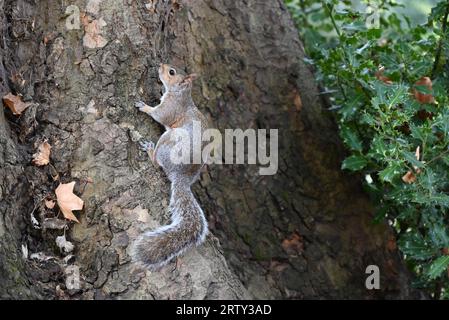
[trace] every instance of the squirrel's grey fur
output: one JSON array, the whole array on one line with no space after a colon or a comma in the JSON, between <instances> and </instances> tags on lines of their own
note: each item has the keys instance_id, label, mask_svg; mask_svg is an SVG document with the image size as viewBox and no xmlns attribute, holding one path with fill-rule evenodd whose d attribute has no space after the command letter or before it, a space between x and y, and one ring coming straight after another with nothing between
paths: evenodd
<instances>
[{"instance_id":1,"label":"squirrel's grey fur","mask_svg":"<svg viewBox=\"0 0 449 320\"><path fill-rule=\"evenodd\" d=\"M136 106L141 111L147 113L167 129L155 145L147 142L144 146L154 164L162 168L171 182L171 193L169 209L171 214L171 223L155 230L142 233L136 240L132 249L133 260L141 263L154 270L166 265L169 261L186 251L190 247L201 244L204 240L208 232L207 222L203 212L191 190L191 185L198 179L199 173L205 162L198 164L176 164L171 161L170 156L171 151L180 142L173 138L179 128L187 131L192 139L193 131L193 121L199 121L202 131L208 127L207 120L196 107L191 97L191 86L196 74L186 75L170 65L162 64L159 69L159 76L165 87L165 92L159 105L153 108L142 102L137 102ZM191 155L195 151L191 147Z\"/></svg>"}]
</instances>

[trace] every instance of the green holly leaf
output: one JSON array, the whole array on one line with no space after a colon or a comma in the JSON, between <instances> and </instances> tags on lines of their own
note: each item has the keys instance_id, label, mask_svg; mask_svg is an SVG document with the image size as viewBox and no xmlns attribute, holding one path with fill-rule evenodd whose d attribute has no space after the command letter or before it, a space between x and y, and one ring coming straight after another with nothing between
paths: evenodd
<instances>
[{"instance_id":1,"label":"green holly leaf","mask_svg":"<svg viewBox=\"0 0 449 320\"><path fill-rule=\"evenodd\" d=\"M419 168L423 168L424 166L423 162L419 161L414 154L408 151L403 151L402 154L407 161L414 166Z\"/></svg>"},{"instance_id":2,"label":"green holly leaf","mask_svg":"<svg viewBox=\"0 0 449 320\"><path fill-rule=\"evenodd\" d=\"M449 237L447 231L447 227L441 223L436 223L432 224L430 229L429 231L430 237L435 246L442 247L449 247Z\"/></svg>"},{"instance_id":3,"label":"green holly leaf","mask_svg":"<svg viewBox=\"0 0 449 320\"><path fill-rule=\"evenodd\" d=\"M341 135L345 143L353 150L361 152L363 147L362 148L362 143L358 136L351 128L347 127L343 127L341 130Z\"/></svg>"},{"instance_id":4,"label":"green holly leaf","mask_svg":"<svg viewBox=\"0 0 449 320\"><path fill-rule=\"evenodd\" d=\"M431 279L435 279L439 277L449 266L449 256L445 255L440 257L431 263L429 270L427 272L427 276Z\"/></svg>"},{"instance_id":5,"label":"green holly leaf","mask_svg":"<svg viewBox=\"0 0 449 320\"><path fill-rule=\"evenodd\" d=\"M345 169L353 171L357 171L362 169L367 165L367 161L363 156L359 156L353 155L344 160L342 164L342 169Z\"/></svg>"},{"instance_id":6,"label":"green holly leaf","mask_svg":"<svg viewBox=\"0 0 449 320\"><path fill-rule=\"evenodd\" d=\"M416 139L422 142L424 142L426 139L426 135L423 129L424 128L417 127L416 125L412 124L410 124L411 135Z\"/></svg>"},{"instance_id":7,"label":"green holly leaf","mask_svg":"<svg viewBox=\"0 0 449 320\"><path fill-rule=\"evenodd\" d=\"M409 256L417 260L424 260L428 259L432 257L437 253L436 249L431 247L429 243L427 243L424 239L419 233L415 232L409 232L402 236L398 242L399 247L404 254Z\"/></svg>"},{"instance_id":8,"label":"green holly leaf","mask_svg":"<svg viewBox=\"0 0 449 320\"><path fill-rule=\"evenodd\" d=\"M379 177L382 181L391 183L394 178L399 174L401 173L401 168L403 167L399 164L401 163L394 162L392 163L391 163L383 170L379 172Z\"/></svg>"}]
</instances>

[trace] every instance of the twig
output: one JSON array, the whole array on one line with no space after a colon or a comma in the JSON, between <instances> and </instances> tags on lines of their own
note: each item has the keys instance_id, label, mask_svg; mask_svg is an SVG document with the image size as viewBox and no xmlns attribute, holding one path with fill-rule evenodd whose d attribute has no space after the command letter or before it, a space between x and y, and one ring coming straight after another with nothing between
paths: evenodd
<instances>
[{"instance_id":1,"label":"twig","mask_svg":"<svg viewBox=\"0 0 449 320\"><path fill-rule=\"evenodd\" d=\"M323 1L322 0L322 4L326 9L331 20L331 22L337 34L341 41L341 33L339 28L338 25L337 25L332 13L333 8L330 8L328 4Z\"/></svg>"}]
</instances>

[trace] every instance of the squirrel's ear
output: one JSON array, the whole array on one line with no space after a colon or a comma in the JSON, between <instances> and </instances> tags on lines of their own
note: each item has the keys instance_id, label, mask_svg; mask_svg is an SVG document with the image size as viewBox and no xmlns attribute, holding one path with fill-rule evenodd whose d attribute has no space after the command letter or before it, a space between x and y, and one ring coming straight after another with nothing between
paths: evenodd
<instances>
[{"instance_id":1,"label":"squirrel's ear","mask_svg":"<svg viewBox=\"0 0 449 320\"><path fill-rule=\"evenodd\" d=\"M192 83L193 81L194 80L198 78L198 75L195 73L194 73L187 75L183 80L184 83Z\"/></svg>"}]
</instances>

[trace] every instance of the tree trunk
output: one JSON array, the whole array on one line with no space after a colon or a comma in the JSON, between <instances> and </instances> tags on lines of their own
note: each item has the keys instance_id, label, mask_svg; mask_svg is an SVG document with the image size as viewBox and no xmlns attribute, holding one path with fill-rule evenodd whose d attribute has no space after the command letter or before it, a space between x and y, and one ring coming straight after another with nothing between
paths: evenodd
<instances>
[{"instance_id":1,"label":"tree trunk","mask_svg":"<svg viewBox=\"0 0 449 320\"><path fill-rule=\"evenodd\" d=\"M312 73L303 63L304 52L283 1L111 0L63 1L1 0L1 95L14 92L33 104L19 117L6 110L0 114L1 164L0 214L0 298L163 299L319 298L411 298L410 279L398 255L393 234L386 224L373 224L373 210L356 179L340 171L340 163L344 155L334 122L318 92ZM222 132L227 128L279 129L279 172L271 176L260 176L256 165L212 165L193 188L208 218L211 231L205 244L188 252L158 272L145 271L130 262L129 250L133 240L142 230L170 222L168 214L169 183L163 173L152 165L136 145L140 138L156 141L164 129L135 109L134 102L140 99L154 106L162 94L156 68L160 62L170 62L202 76L194 85L193 98L199 107ZM84 210L78 214L81 223L69 226L65 237L76 245L72 259L65 259L55 244L55 237L64 234L64 230L43 229L43 220L58 212L44 207L43 198L53 195L58 184L77 180L75 191L84 201ZM31 164L31 155L45 138L52 146L51 165L36 167ZM380 266L381 290L365 289L366 267L371 264ZM73 4L81 11L79 20L74 9ZM34 227L32 217L37 220L41 229ZM80 282L72 282L78 271ZM39 252L48 257L32 255Z\"/></svg>"}]
</instances>

